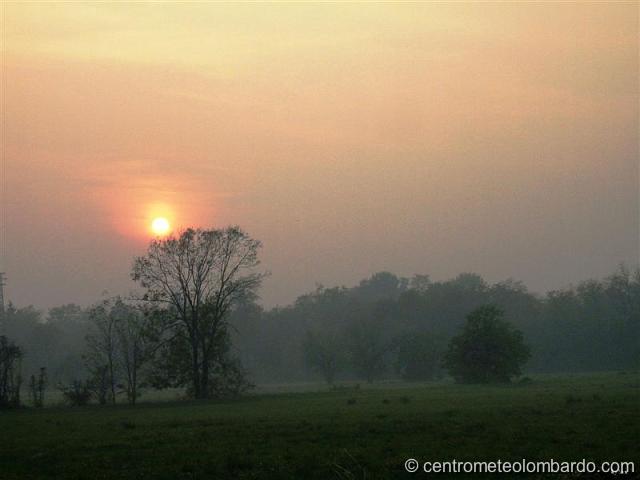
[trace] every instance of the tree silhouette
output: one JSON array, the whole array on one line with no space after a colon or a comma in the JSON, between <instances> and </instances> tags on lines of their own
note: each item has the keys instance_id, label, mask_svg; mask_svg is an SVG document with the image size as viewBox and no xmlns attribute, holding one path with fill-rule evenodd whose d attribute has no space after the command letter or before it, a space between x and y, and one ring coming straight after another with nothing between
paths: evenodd
<instances>
[{"instance_id":1,"label":"tree silhouette","mask_svg":"<svg viewBox=\"0 0 640 480\"><path fill-rule=\"evenodd\" d=\"M265 274L254 271L259 264L258 254L261 244L236 226L223 229L187 229L178 236L153 240L150 244L146 255L135 259L131 277L146 289L145 300L162 305L168 310L171 316L172 343L168 345L169 351L188 356L188 362L179 362L182 371L172 373L173 380L181 384L187 376L193 395L197 398L208 398L219 388L221 379L212 377L229 374L229 378L237 378L238 370L220 354L228 349L228 315L238 302L253 297Z\"/></svg>"},{"instance_id":2,"label":"tree silhouette","mask_svg":"<svg viewBox=\"0 0 640 480\"><path fill-rule=\"evenodd\" d=\"M503 319L505 312L493 305L487 305L478 308L467 316L467 321L461 334L452 338L447 352L444 358L444 363L453 377L459 382L472 383L509 382L512 377L520 374L522 365L526 362L530 355L529 348L524 344L522 333Z\"/></svg>"}]
</instances>

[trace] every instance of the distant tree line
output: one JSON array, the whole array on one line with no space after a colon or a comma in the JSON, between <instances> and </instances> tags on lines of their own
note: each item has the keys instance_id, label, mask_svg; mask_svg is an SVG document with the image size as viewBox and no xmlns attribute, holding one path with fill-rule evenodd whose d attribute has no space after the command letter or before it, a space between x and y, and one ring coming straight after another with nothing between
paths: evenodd
<instances>
[{"instance_id":1,"label":"distant tree line","mask_svg":"<svg viewBox=\"0 0 640 480\"><path fill-rule=\"evenodd\" d=\"M152 241L145 255L135 259L132 276L141 288L139 295L106 299L86 309L72 304L50 309L46 317L33 307L17 308L10 304L0 320L0 407L20 404L20 388L27 387L32 405L43 405L46 389L57 385L71 404L128 402L134 404L145 389L180 388L193 399L238 395L254 383L359 380L370 382L382 379L431 380L448 375L461 382L502 382L526 372L566 372L633 369L640 367L640 270L621 267L608 277L540 295L529 292L523 284L512 280L491 284L475 274L465 273L447 281L432 281L426 274L404 279L388 272L378 272L353 287L322 287L301 296L290 306L264 309L257 304L257 292L264 274L257 271L260 244L237 227L215 230L187 230L177 237Z\"/></svg>"},{"instance_id":2,"label":"distant tree line","mask_svg":"<svg viewBox=\"0 0 640 480\"><path fill-rule=\"evenodd\" d=\"M422 274L406 280L386 271L375 274L354 287L319 288L298 298L292 305L265 310L252 303L242 305L234 311L232 321L236 328L233 342L240 352L242 361L258 382L306 381L312 376L331 382L341 379L361 379L365 381L398 377L408 380L432 379L450 373L445 357L453 338L462 333L469 314L480 307L491 305L503 312L499 317L522 336L530 351L526 365L527 372L576 372L636 369L640 367L640 270L623 266L603 280L589 280L561 290L552 291L543 296L529 292L522 283L511 280L490 284L477 274L465 273L447 281L437 282Z\"/></svg>"}]
</instances>

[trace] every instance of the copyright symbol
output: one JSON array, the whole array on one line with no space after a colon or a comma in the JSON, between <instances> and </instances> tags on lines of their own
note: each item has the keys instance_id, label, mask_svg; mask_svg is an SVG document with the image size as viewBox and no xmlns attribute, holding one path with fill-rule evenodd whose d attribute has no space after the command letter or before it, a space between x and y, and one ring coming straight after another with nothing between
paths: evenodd
<instances>
[{"instance_id":1,"label":"copyright symbol","mask_svg":"<svg viewBox=\"0 0 640 480\"><path fill-rule=\"evenodd\" d=\"M411 458L406 460L404 465L407 472L412 473L416 472L419 468L419 464L417 460Z\"/></svg>"}]
</instances>

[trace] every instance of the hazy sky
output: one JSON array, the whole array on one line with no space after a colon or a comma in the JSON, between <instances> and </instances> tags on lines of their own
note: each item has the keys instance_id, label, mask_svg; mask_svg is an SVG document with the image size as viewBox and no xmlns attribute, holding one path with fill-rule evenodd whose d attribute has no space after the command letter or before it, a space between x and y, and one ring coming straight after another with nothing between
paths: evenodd
<instances>
[{"instance_id":1,"label":"hazy sky","mask_svg":"<svg viewBox=\"0 0 640 480\"><path fill-rule=\"evenodd\" d=\"M104 292L127 293L132 257L144 251L153 214L167 215L175 226L223 226L236 223L264 242L263 265L273 273L261 290L264 304L287 303L319 283L350 285L378 270L389 270L401 275L425 273L442 280L463 271L474 271L495 282L513 276L539 292L613 271L620 262L639 262L639 193L638 3L616 4L261 4L68 4L2 4L3 55L2 60L2 268L8 275L7 296L17 304L45 307L71 302L90 304Z\"/></svg>"}]
</instances>

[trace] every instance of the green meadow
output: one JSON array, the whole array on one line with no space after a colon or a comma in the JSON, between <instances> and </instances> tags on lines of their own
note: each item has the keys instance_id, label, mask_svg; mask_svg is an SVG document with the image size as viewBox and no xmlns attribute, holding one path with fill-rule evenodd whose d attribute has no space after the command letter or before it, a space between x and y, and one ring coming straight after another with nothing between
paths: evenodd
<instances>
[{"instance_id":1,"label":"green meadow","mask_svg":"<svg viewBox=\"0 0 640 480\"><path fill-rule=\"evenodd\" d=\"M640 465L640 375L634 372L587 375L533 376L529 381L503 386L470 386L445 383L420 384L388 383L366 386L348 385L332 390L307 385L302 393L272 387L234 401L178 402L150 398L135 407L121 405L76 407L52 406L41 409L28 408L0 413L0 479L58 478L100 478L207 479L224 478L329 479L426 478L426 474L407 474L403 463L408 457L424 461L467 460L554 460L633 461Z\"/></svg>"}]
</instances>

